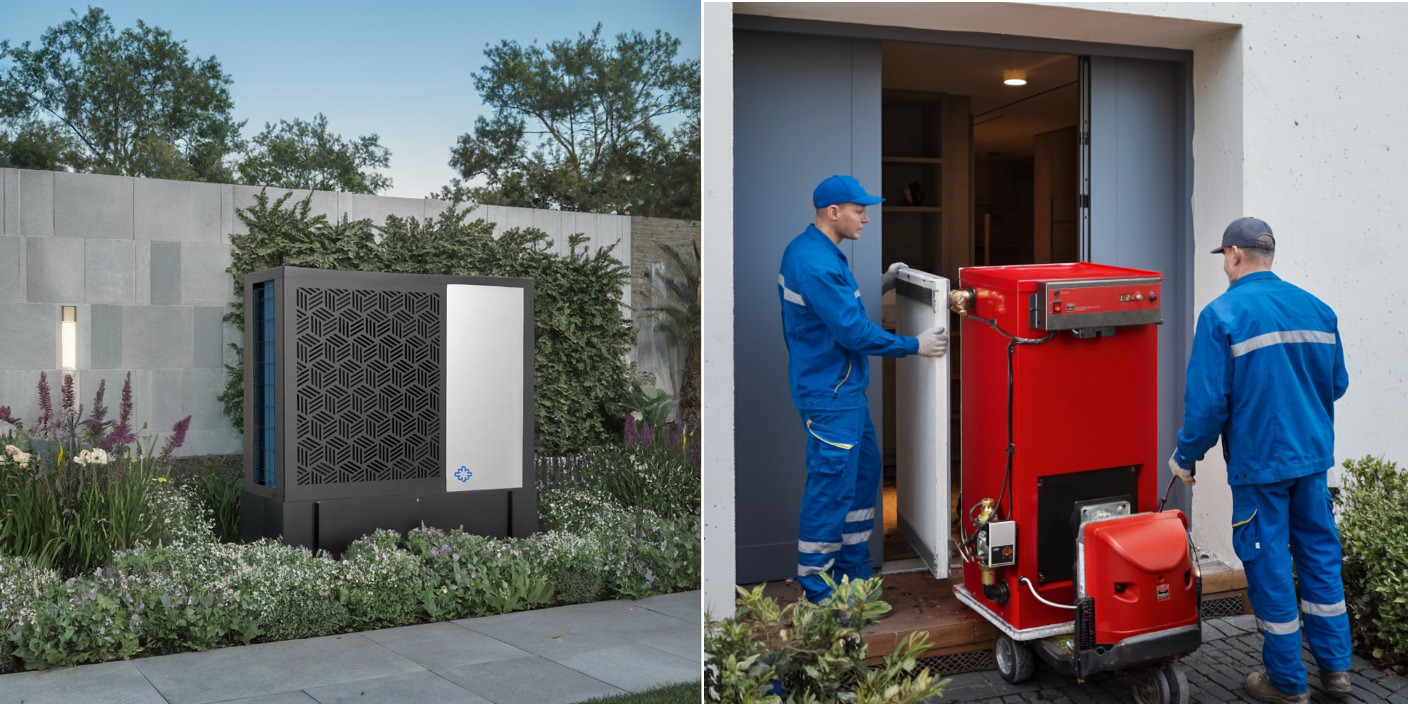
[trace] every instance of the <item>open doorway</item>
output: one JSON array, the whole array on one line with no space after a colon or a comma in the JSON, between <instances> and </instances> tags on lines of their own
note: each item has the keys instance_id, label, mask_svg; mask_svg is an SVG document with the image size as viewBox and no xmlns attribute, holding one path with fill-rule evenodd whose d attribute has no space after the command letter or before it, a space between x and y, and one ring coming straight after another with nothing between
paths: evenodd
<instances>
[{"instance_id":1,"label":"open doorway","mask_svg":"<svg viewBox=\"0 0 1408 704\"><path fill-rule=\"evenodd\" d=\"M899 262L946 277L956 286L960 267L1077 261L1079 257L1079 61L1076 55L1038 53L887 42L882 45L882 197L882 262ZM886 573L927 569L897 521L894 360L884 360L884 562ZM960 329L950 325L951 383L951 497L957 497L961 463ZM894 292L883 298L882 324L894 330ZM1026 81L1015 86L1004 82L1009 79Z\"/></svg>"}]
</instances>

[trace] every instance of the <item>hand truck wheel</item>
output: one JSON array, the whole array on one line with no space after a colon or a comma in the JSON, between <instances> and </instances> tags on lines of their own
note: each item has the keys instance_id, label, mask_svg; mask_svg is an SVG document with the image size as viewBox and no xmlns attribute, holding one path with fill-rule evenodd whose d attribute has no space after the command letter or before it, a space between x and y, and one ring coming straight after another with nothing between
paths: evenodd
<instances>
[{"instance_id":1,"label":"hand truck wheel","mask_svg":"<svg viewBox=\"0 0 1408 704\"><path fill-rule=\"evenodd\" d=\"M1033 675L1035 667L1035 659L1032 647L1026 642L1016 641L1005 635L999 635L994 646L994 655L999 673L1004 680L1013 684L1022 682L1028 679Z\"/></svg>"},{"instance_id":2,"label":"hand truck wheel","mask_svg":"<svg viewBox=\"0 0 1408 704\"><path fill-rule=\"evenodd\" d=\"M1134 700L1139 704L1188 704L1190 695L1188 681L1181 665L1176 662L1171 662L1161 667L1148 667L1132 672Z\"/></svg>"}]
</instances>

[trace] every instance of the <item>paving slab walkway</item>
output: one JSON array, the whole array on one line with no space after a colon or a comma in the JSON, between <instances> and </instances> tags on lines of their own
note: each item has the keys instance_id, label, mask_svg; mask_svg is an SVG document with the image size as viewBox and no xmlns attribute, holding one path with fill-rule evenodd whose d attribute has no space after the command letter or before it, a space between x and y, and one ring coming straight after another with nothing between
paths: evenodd
<instances>
[{"instance_id":1,"label":"paving slab walkway","mask_svg":"<svg viewBox=\"0 0 1408 704\"><path fill-rule=\"evenodd\" d=\"M262 644L0 676L0 704L70 704L88 702L123 704L301 704L438 702L472 704L564 704L700 679L702 668L701 592L693 591L633 601L612 601L302 640Z\"/></svg>"},{"instance_id":2,"label":"paving slab walkway","mask_svg":"<svg viewBox=\"0 0 1408 704\"><path fill-rule=\"evenodd\" d=\"M1203 621L1203 645L1191 655L1182 659L1190 686L1190 703L1205 704L1225 702L1257 702L1246 693L1243 683L1248 672L1261 667L1262 636L1257 632L1253 615L1241 615ZM930 699L930 704L949 702L970 702L974 704L1017 704L1023 702L1041 702L1061 704L1123 704L1133 701L1130 677L1119 673L1100 673L1081 684L1038 665L1038 673L1032 680L1016 685L1005 682L995 670L956 675L942 696ZM1318 670L1307 648L1302 653L1310 676L1311 702L1375 703L1408 704L1408 678L1379 671L1358 655L1352 658L1351 673L1355 693L1344 699L1329 698L1320 688Z\"/></svg>"}]
</instances>

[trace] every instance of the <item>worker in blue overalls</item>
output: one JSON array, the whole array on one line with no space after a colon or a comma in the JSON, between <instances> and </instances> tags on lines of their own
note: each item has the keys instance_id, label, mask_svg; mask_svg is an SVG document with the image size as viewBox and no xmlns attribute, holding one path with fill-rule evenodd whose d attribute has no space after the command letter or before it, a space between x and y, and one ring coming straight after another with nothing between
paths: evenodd
<instances>
[{"instance_id":1,"label":"worker in blue overalls","mask_svg":"<svg viewBox=\"0 0 1408 704\"><path fill-rule=\"evenodd\" d=\"M1234 552L1244 565L1250 599L1263 635L1264 672L1251 672L1246 681L1247 692L1260 701L1298 703L1309 701L1306 669L1302 661L1301 619L1326 692L1340 697L1352 693L1348 673L1352 646L1341 575L1341 547L1327 484L1327 469L1334 464L1334 402L1346 392L1348 377L1335 313L1317 298L1271 273L1276 241L1270 227L1258 218L1241 218L1228 225L1220 248L1230 287L1199 314L1186 380L1185 417L1169 467L1181 480L1194 485L1194 464L1220 437L1233 499L1232 522ZM1298 604L1292 564L1301 590Z\"/></svg>"},{"instance_id":2,"label":"worker in blue overalls","mask_svg":"<svg viewBox=\"0 0 1408 704\"><path fill-rule=\"evenodd\" d=\"M782 260L779 281L783 328L789 355L789 381L793 401L799 410L806 434L807 478L799 522L798 579L808 599L817 603L831 594L821 575L828 572L835 581L863 579L872 576L868 542L874 523L876 498L881 472L881 458L868 408L869 355L900 357L916 353L934 358L946 353L948 338L942 325L925 331L917 338L889 333L868 318L847 257L839 247L845 240L857 240L868 219L865 208L884 200L868 194L852 176L836 175L823 180L814 191L815 222L789 243ZM901 263L895 263L883 276L882 287L893 288Z\"/></svg>"}]
</instances>

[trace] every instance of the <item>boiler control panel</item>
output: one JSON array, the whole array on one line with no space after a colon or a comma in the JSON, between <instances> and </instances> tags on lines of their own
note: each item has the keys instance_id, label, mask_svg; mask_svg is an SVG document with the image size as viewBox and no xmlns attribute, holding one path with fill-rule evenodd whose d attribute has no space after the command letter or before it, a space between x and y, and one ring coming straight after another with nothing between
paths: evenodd
<instances>
[{"instance_id":1,"label":"boiler control panel","mask_svg":"<svg viewBox=\"0 0 1408 704\"><path fill-rule=\"evenodd\" d=\"M1066 330L1162 323L1161 302L1161 279L1157 277L1046 281L1037 283L1036 293L1031 294L1031 327L1044 330Z\"/></svg>"}]
</instances>

